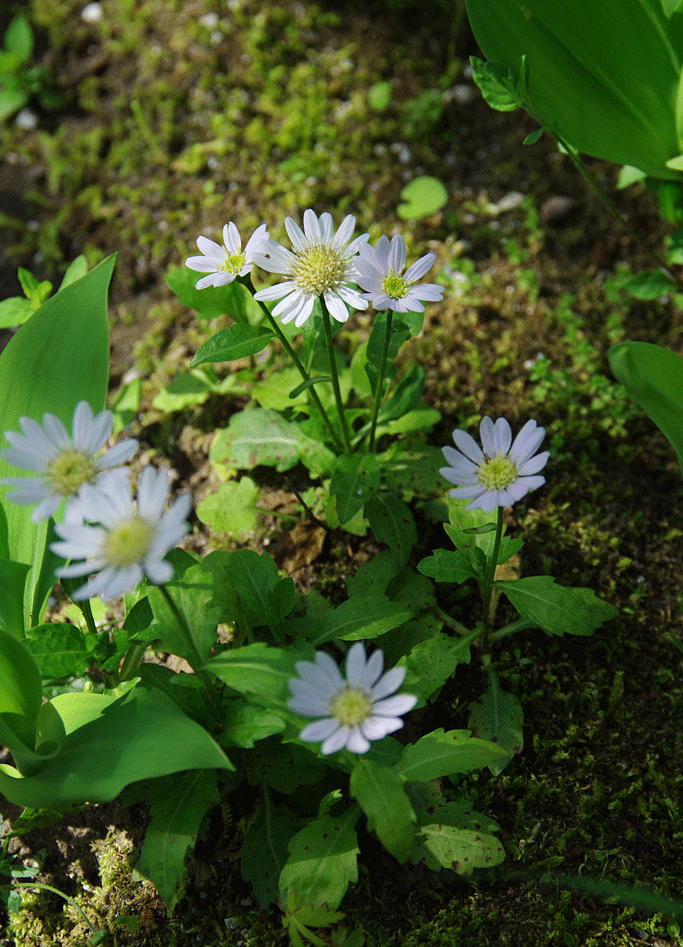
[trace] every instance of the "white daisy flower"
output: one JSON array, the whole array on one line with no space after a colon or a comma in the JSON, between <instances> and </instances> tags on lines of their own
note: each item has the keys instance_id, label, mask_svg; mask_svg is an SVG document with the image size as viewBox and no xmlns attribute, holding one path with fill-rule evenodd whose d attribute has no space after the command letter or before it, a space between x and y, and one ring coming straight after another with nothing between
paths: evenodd
<instances>
[{"instance_id":1,"label":"white daisy flower","mask_svg":"<svg viewBox=\"0 0 683 947\"><path fill-rule=\"evenodd\" d=\"M208 273L196 282L195 287L200 290L212 285L216 287L229 284L237 277L245 276L252 270L254 263L254 252L259 247L261 242L268 239L269 233L264 223L260 225L249 240L244 250L241 249L241 237L234 222L230 222L223 227L223 246L203 236L197 237L197 246L203 255L189 257L184 264L194 271Z\"/></svg>"},{"instance_id":2,"label":"white daisy flower","mask_svg":"<svg viewBox=\"0 0 683 947\"><path fill-rule=\"evenodd\" d=\"M433 302L442 301L444 289L437 284L424 284L413 286L434 264L437 256L433 253L426 254L417 261L402 275L406 260L406 243L401 235L394 236L391 241L383 235L374 248L367 244L360 246L360 259L355 261L358 285L364 289L363 298L371 303L376 310L391 309L398 312L415 311L420 312L424 311L423 300Z\"/></svg>"},{"instance_id":3,"label":"white daisy flower","mask_svg":"<svg viewBox=\"0 0 683 947\"><path fill-rule=\"evenodd\" d=\"M324 212L319 219L310 208L303 213L304 232L290 216L285 219L285 227L293 245L291 251L269 238L254 254L255 263L264 270L285 275L287 280L256 293L254 298L261 301L281 300L274 308L273 315L279 316L284 325L295 320L296 327L302 326L311 315L316 299L322 296L329 312L336 321L345 322L348 318L347 304L354 309L366 309L368 304L357 291L347 284L356 282L357 276L354 257L370 235L364 234L351 240L355 225L355 216L348 215L334 234L332 215Z\"/></svg>"},{"instance_id":4,"label":"white daisy flower","mask_svg":"<svg viewBox=\"0 0 683 947\"><path fill-rule=\"evenodd\" d=\"M399 688L405 678L406 668L395 668L383 674L384 654L378 648L367 660L363 642L356 642L349 650L346 660L346 681L342 676L334 660L326 652L316 651L315 662L301 661L295 665L299 677L288 680L288 686L293 696L287 705L290 710L304 716L323 718L304 727L299 736L305 742L323 742L321 752L326 755L345 748L355 753L365 753L370 747L370 741L381 739L404 726L400 716L411 710L417 702L417 696L406 694L387 697Z\"/></svg>"},{"instance_id":5,"label":"white daisy flower","mask_svg":"<svg viewBox=\"0 0 683 947\"><path fill-rule=\"evenodd\" d=\"M66 559L82 560L57 569L58 577L69 578L97 573L71 597L76 601L98 596L105 600L112 600L133 589L144 575L155 584L165 583L173 577L173 568L162 557L184 537L189 528L185 520L191 507L191 495L185 494L176 499L167 512L163 513L169 494L169 476L167 470L148 466L143 469L138 482L137 501L133 501L130 484L125 469L115 470L104 476L97 486L86 485L82 488L80 510L86 523L61 523L54 527L62 541L50 544L52 551Z\"/></svg>"},{"instance_id":6,"label":"white daisy flower","mask_svg":"<svg viewBox=\"0 0 683 947\"><path fill-rule=\"evenodd\" d=\"M88 401L80 401L74 411L71 437L62 423L55 415L45 413L42 426L32 419L24 416L18 420L24 434L16 432L5 432L4 437L13 446L0 451L0 455L5 461L25 470L32 471L39 476L20 478L2 478L0 483L14 487L8 494L9 499L20 505L38 504L30 517L36 523L55 514L64 499L68 499L67 516L74 513L76 497L84 484L94 484L102 472L128 462L138 448L136 439L125 439L110 449L96 457L111 435L114 415L106 409L94 416Z\"/></svg>"},{"instance_id":7,"label":"white daisy flower","mask_svg":"<svg viewBox=\"0 0 683 947\"><path fill-rule=\"evenodd\" d=\"M513 442L511 427L503 417L494 422L489 417L484 417L479 425L483 451L469 434L462 430L454 430L453 437L457 450L449 446L443 448L443 453L450 466L439 469L441 475L459 488L449 491L451 497L471 500L467 509L481 509L489 513L497 507L511 506L524 497L528 492L545 484L545 477L538 475L547 463L549 452L536 453L545 436L545 429L538 426L536 420L528 420Z\"/></svg>"}]
</instances>

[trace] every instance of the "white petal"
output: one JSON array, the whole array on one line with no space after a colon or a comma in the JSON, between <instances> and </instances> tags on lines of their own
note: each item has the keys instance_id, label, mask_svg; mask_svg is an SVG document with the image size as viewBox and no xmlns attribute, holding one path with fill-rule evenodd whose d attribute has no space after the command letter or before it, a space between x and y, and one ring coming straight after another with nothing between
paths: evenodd
<instances>
[{"instance_id":1,"label":"white petal","mask_svg":"<svg viewBox=\"0 0 683 947\"><path fill-rule=\"evenodd\" d=\"M482 464L485 459L484 455L481 449L474 439L465 431L458 429L453 432L453 439L456 446L465 456L478 465Z\"/></svg>"},{"instance_id":2,"label":"white petal","mask_svg":"<svg viewBox=\"0 0 683 947\"><path fill-rule=\"evenodd\" d=\"M229 254L233 256L239 254L241 250L241 237L237 228L233 222L230 222L223 227L223 236L224 244Z\"/></svg>"},{"instance_id":3,"label":"white petal","mask_svg":"<svg viewBox=\"0 0 683 947\"><path fill-rule=\"evenodd\" d=\"M381 717L398 717L410 711L415 705L418 699L415 695L407 694L399 694L374 703L372 709L372 713Z\"/></svg>"},{"instance_id":4,"label":"white petal","mask_svg":"<svg viewBox=\"0 0 683 947\"><path fill-rule=\"evenodd\" d=\"M326 718L307 725L299 734L299 738L305 742L318 742L329 739L339 728L337 721L332 718Z\"/></svg>"},{"instance_id":5,"label":"white petal","mask_svg":"<svg viewBox=\"0 0 683 947\"><path fill-rule=\"evenodd\" d=\"M518 464L518 471L521 477L536 474L545 467L550 455L550 451L545 451L532 457L528 460L521 464Z\"/></svg>"},{"instance_id":6,"label":"white petal","mask_svg":"<svg viewBox=\"0 0 683 947\"><path fill-rule=\"evenodd\" d=\"M395 692L402 684L406 674L406 667L395 667L384 674L376 683L372 688L372 702L380 700Z\"/></svg>"},{"instance_id":7,"label":"white petal","mask_svg":"<svg viewBox=\"0 0 683 947\"><path fill-rule=\"evenodd\" d=\"M327 290L323 295L324 300L330 315L338 322L343 323L347 321L349 317L348 309L340 297L335 292Z\"/></svg>"},{"instance_id":8,"label":"white petal","mask_svg":"<svg viewBox=\"0 0 683 947\"><path fill-rule=\"evenodd\" d=\"M186 259L185 264L186 266L194 271L200 272L215 273L219 266L221 261L204 256L193 256Z\"/></svg>"},{"instance_id":9,"label":"white petal","mask_svg":"<svg viewBox=\"0 0 683 947\"><path fill-rule=\"evenodd\" d=\"M370 744L361 732L359 728L355 727L350 730L345 742L346 747L353 753L359 754L367 752L370 748ZM323 754L332 750L326 750L324 745L322 749ZM327 741L328 745L332 741Z\"/></svg>"},{"instance_id":10,"label":"white petal","mask_svg":"<svg viewBox=\"0 0 683 947\"><path fill-rule=\"evenodd\" d=\"M402 236L397 235L392 238L388 257L389 269L398 274L402 273L406 260L406 245Z\"/></svg>"},{"instance_id":11,"label":"white petal","mask_svg":"<svg viewBox=\"0 0 683 947\"><path fill-rule=\"evenodd\" d=\"M320 751L325 755L338 751L348 745L352 732L349 726L338 726L336 732L331 735L323 744Z\"/></svg>"},{"instance_id":12,"label":"white petal","mask_svg":"<svg viewBox=\"0 0 683 947\"><path fill-rule=\"evenodd\" d=\"M407 283L412 283L417 281L429 271L433 265L437 256L433 253L428 253L411 265L405 273L404 278Z\"/></svg>"},{"instance_id":13,"label":"white petal","mask_svg":"<svg viewBox=\"0 0 683 947\"><path fill-rule=\"evenodd\" d=\"M345 665L346 680L350 686L355 687L363 684L366 665L366 654L363 642L357 641L350 648L347 655Z\"/></svg>"},{"instance_id":14,"label":"white petal","mask_svg":"<svg viewBox=\"0 0 683 947\"><path fill-rule=\"evenodd\" d=\"M404 723L402 719L387 717L372 717L360 725L360 730L364 736L369 740L375 740L382 739L389 734L403 727Z\"/></svg>"}]
</instances>

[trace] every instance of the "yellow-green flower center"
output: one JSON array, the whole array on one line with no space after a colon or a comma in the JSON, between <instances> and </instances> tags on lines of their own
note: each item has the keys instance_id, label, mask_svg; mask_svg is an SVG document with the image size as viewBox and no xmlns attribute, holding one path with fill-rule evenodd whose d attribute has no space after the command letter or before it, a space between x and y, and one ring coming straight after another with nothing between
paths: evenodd
<instances>
[{"instance_id":1,"label":"yellow-green flower center","mask_svg":"<svg viewBox=\"0 0 683 947\"><path fill-rule=\"evenodd\" d=\"M408 285L402 277L392 271L382 282L383 289L387 296L393 299L398 299L404 297L408 291Z\"/></svg>"},{"instance_id":2,"label":"yellow-green flower center","mask_svg":"<svg viewBox=\"0 0 683 947\"><path fill-rule=\"evenodd\" d=\"M230 255L229 253L220 267L222 271L238 275L240 271L245 265L245 255L241 253Z\"/></svg>"},{"instance_id":3,"label":"yellow-green flower center","mask_svg":"<svg viewBox=\"0 0 683 947\"><path fill-rule=\"evenodd\" d=\"M358 689L346 688L334 698L331 704L332 717L343 725L353 727L362 723L368 718L372 704L371 700Z\"/></svg>"},{"instance_id":4,"label":"yellow-green flower center","mask_svg":"<svg viewBox=\"0 0 683 947\"><path fill-rule=\"evenodd\" d=\"M342 257L338 251L326 244L321 244L308 247L297 253L297 260L291 275L298 288L306 293L319 296L329 290L337 287L346 279L348 262Z\"/></svg>"},{"instance_id":5,"label":"yellow-green flower center","mask_svg":"<svg viewBox=\"0 0 683 947\"><path fill-rule=\"evenodd\" d=\"M155 527L140 517L135 517L120 524L109 532L105 541L104 554L110 566L116 568L125 568L142 561L149 551L155 535Z\"/></svg>"},{"instance_id":6,"label":"yellow-green flower center","mask_svg":"<svg viewBox=\"0 0 683 947\"><path fill-rule=\"evenodd\" d=\"M66 449L59 452L48 464L46 474L49 483L55 492L66 497L76 496L81 486L94 480L97 471L92 457L74 449Z\"/></svg>"},{"instance_id":7,"label":"yellow-green flower center","mask_svg":"<svg viewBox=\"0 0 683 947\"><path fill-rule=\"evenodd\" d=\"M508 487L518 479L518 474L516 465L506 456L498 455L490 459L487 459L479 468L477 472L477 478L482 486L489 490L501 490Z\"/></svg>"}]
</instances>

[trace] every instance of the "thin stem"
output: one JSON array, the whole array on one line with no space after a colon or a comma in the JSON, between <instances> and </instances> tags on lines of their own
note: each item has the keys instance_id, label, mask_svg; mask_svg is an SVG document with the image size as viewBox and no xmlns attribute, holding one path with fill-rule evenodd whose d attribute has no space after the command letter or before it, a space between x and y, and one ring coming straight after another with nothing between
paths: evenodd
<instances>
[{"instance_id":1,"label":"thin stem","mask_svg":"<svg viewBox=\"0 0 683 947\"><path fill-rule=\"evenodd\" d=\"M516 621L509 624L490 634L489 641L492 642L502 640L517 632L530 628L538 627L536 623L527 619L520 618Z\"/></svg>"},{"instance_id":2,"label":"thin stem","mask_svg":"<svg viewBox=\"0 0 683 947\"><path fill-rule=\"evenodd\" d=\"M548 129L562 146L579 171L591 188L615 217L628 232L633 239L640 245L664 271L666 275L680 283L679 279L671 272L665 259L645 241L639 233L634 229L626 218L616 206L606 192L602 189L593 176L578 153L553 129Z\"/></svg>"},{"instance_id":3,"label":"thin stem","mask_svg":"<svg viewBox=\"0 0 683 947\"><path fill-rule=\"evenodd\" d=\"M147 642L133 642L126 652L119 673L119 681L125 681L133 677L135 672L139 666L147 646Z\"/></svg>"},{"instance_id":4,"label":"thin stem","mask_svg":"<svg viewBox=\"0 0 683 947\"><path fill-rule=\"evenodd\" d=\"M490 639L492 616L492 599L495 574L502 536L503 524L503 508L498 506L497 511L496 534L492 553L481 589L484 609L483 620L484 631L483 636L483 654L485 658L484 663L487 664L490 657Z\"/></svg>"},{"instance_id":5,"label":"thin stem","mask_svg":"<svg viewBox=\"0 0 683 947\"><path fill-rule=\"evenodd\" d=\"M436 612L439 618L450 628L458 634L462 636L470 635L471 630L450 616L445 612L439 608L436 608Z\"/></svg>"},{"instance_id":6,"label":"thin stem","mask_svg":"<svg viewBox=\"0 0 683 947\"><path fill-rule=\"evenodd\" d=\"M310 381L310 376L289 341L263 301L255 300L266 317L271 327L278 337L283 347L295 365L303 381ZM342 453L342 445L327 413L320 400L314 386L310 386L307 391L327 428L334 443L337 454ZM239 280L253 297L256 291L250 276L249 274Z\"/></svg>"},{"instance_id":7,"label":"thin stem","mask_svg":"<svg viewBox=\"0 0 683 947\"><path fill-rule=\"evenodd\" d=\"M203 669L203 661L195 645L185 618L178 608L167 588L163 584L158 587L170 609L180 630L186 646L187 652L185 656L188 662L197 676L205 686L205 695L210 709L218 714L218 720L222 719L222 711L220 701L216 693L213 680L210 674Z\"/></svg>"},{"instance_id":8,"label":"thin stem","mask_svg":"<svg viewBox=\"0 0 683 947\"><path fill-rule=\"evenodd\" d=\"M73 907L81 916L93 934L103 938L104 932L100 931L94 926L74 899L69 896L60 890L47 884L36 882L12 882L12 888L36 888L48 891L61 897Z\"/></svg>"},{"instance_id":9,"label":"thin stem","mask_svg":"<svg viewBox=\"0 0 683 947\"><path fill-rule=\"evenodd\" d=\"M89 598L77 603L80 610L83 614L88 632L95 635L98 635L98 633L91 607Z\"/></svg>"},{"instance_id":10,"label":"thin stem","mask_svg":"<svg viewBox=\"0 0 683 947\"><path fill-rule=\"evenodd\" d=\"M379 409L383 393L383 384L390 341L393 310L389 309L387 315L385 334L382 351L376 386L374 394L374 401L371 421L369 443L369 451L374 454L375 448L375 436Z\"/></svg>"},{"instance_id":11,"label":"thin stem","mask_svg":"<svg viewBox=\"0 0 683 947\"><path fill-rule=\"evenodd\" d=\"M351 454L352 450L341 394L335 356L330 318L329 312L325 303L323 296L321 294L320 301L327 346L327 351L333 388L337 410L341 425L345 452Z\"/></svg>"}]
</instances>

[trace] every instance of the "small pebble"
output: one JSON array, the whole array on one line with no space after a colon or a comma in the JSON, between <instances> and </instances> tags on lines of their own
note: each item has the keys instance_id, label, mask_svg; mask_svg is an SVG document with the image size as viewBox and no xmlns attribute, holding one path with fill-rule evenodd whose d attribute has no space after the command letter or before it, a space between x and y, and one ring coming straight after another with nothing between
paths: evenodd
<instances>
[{"instance_id":1,"label":"small pebble","mask_svg":"<svg viewBox=\"0 0 683 947\"><path fill-rule=\"evenodd\" d=\"M104 15L103 12L101 3L97 2L88 3L81 12L81 19L88 24L96 24L102 21Z\"/></svg>"},{"instance_id":2,"label":"small pebble","mask_svg":"<svg viewBox=\"0 0 683 947\"><path fill-rule=\"evenodd\" d=\"M36 128L38 124L38 117L36 113L29 108L22 108L18 113L15 120L18 127L24 130L30 131Z\"/></svg>"}]
</instances>

